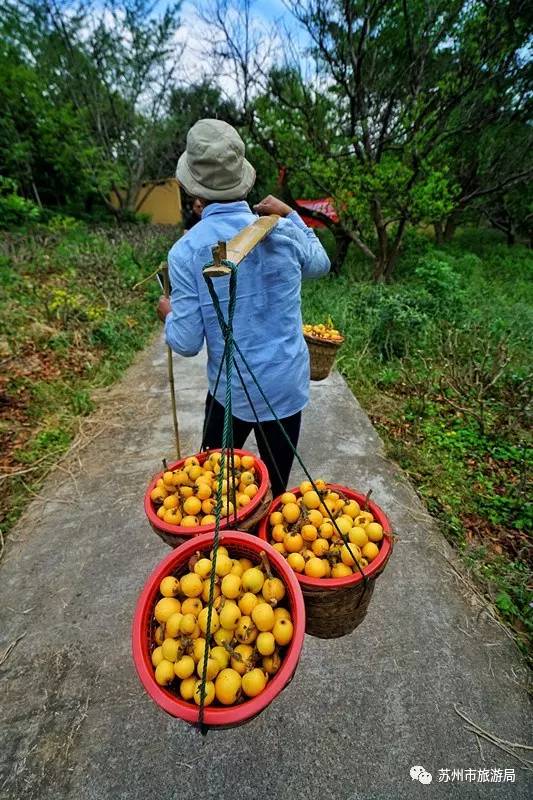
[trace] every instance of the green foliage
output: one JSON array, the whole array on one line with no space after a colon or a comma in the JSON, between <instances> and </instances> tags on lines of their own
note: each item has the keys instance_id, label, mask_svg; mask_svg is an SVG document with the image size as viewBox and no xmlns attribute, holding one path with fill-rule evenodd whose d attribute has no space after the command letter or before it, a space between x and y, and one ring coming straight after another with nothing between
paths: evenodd
<instances>
[{"instance_id":1,"label":"green foliage","mask_svg":"<svg viewBox=\"0 0 533 800\"><path fill-rule=\"evenodd\" d=\"M50 231L54 233L65 233L76 230L82 230L82 227L79 221L72 217L62 214L52 214L46 225Z\"/></svg>"},{"instance_id":2,"label":"green foliage","mask_svg":"<svg viewBox=\"0 0 533 800\"><path fill-rule=\"evenodd\" d=\"M6 376L2 389L3 415L0 431L5 462L15 470L13 477L2 482L0 526L4 532L14 523L28 499L28 487L36 492L45 473L67 449L77 430L79 419L94 409L93 389L116 381L158 325L153 306L159 292L155 279L134 292L132 287L155 268L165 256L174 239L172 230L145 225L115 228L90 229L82 223L63 216L54 216L48 225L34 225L29 231L5 233L0 243L0 351ZM36 466L32 473L16 475L16 469Z\"/></svg>"},{"instance_id":3,"label":"green foliage","mask_svg":"<svg viewBox=\"0 0 533 800\"><path fill-rule=\"evenodd\" d=\"M40 459L49 456L56 457L62 454L68 447L71 440L71 436L69 432L61 428L49 428L38 433L30 442L18 455L21 463L31 464Z\"/></svg>"},{"instance_id":4,"label":"green foliage","mask_svg":"<svg viewBox=\"0 0 533 800\"><path fill-rule=\"evenodd\" d=\"M430 323L430 318L423 309L426 304L427 295L423 292L417 292L413 288L400 291L393 289L383 288L369 296L370 344L381 359L388 360L405 356L411 347L419 345L423 342Z\"/></svg>"},{"instance_id":5,"label":"green foliage","mask_svg":"<svg viewBox=\"0 0 533 800\"><path fill-rule=\"evenodd\" d=\"M429 254L420 260L413 273L413 279L425 293L427 311L432 314L437 314L442 319L458 319L461 314L464 301L460 276L443 253Z\"/></svg>"},{"instance_id":6,"label":"green foliage","mask_svg":"<svg viewBox=\"0 0 533 800\"><path fill-rule=\"evenodd\" d=\"M410 194L412 222L433 222L443 219L453 211L455 204L454 200L458 190L449 174L449 168L440 171L436 168L428 169L426 174L415 184Z\"/></svg>"},{"instance_id":7,"label":"green foliage","mask_svg":"<svg viewBox=\"0 0 533 800\"><path fill-rule=\"evenodd\" d=\"M288 189L293 196L332 196L341 219L339 224L372 263L374 279L390 281L405 230L413 225L434 223L446 227L446 236L452 235L460 217L470 207L478 220L486 198L526 180L531 173L532 132L527 120L530 76L528 60L530 20L523 6L515 8L511 20L505 0L490 3L440 0L432 3L394 1L376 5L357 0L347 3L336 0L310 0L292 5L292 13L302 27L311 46L288 66L275 69L248 111L252 116L251 135L278 164L285 165ZM516 200L505 209L505 220L513 211L517 227L528 228L525 202L518 210ZM500 212L491 215L497 224Z\"/></svg>"},{"instance_id":8,"label":"green foliage","mask_svg":"<svg viewBox=\"0 0 533 800\"><path fill-rule=\"evenodd\" d=\"M4 177L0 175L0 227L5 228L18 227L33 223L39 220L41 215L41 211L37 205L31 201L24 198L17 194L17 186L15 181Z\"/></svg>"},{"instance_id":9,"label":"green foliage","mask_svg":"<svg viewBox=\"0 0 533 800\"><path fill-rule=\"evenodd\" d=\"M179 1L157 11L149 0L106 0L102 3L73 1L62 4L35 0L22 4L9 0L0 8L0 103L3 112L0 121L0 167L4 173L16 179L25 197L39 198L43 206L64 209L77 215L101 214L103 206L111 211L110 196L112 190L120 201L116 214L135 211L136 194L144 180L172 175L175 155L164 114L173 86L172 76L179 56L174 37L179 24Z\"/></svg>"},{"instance_id":10,"label":"green foliage","mask_svg":"<svg viewBox=\"0 0 533 800\"><path fill-rule=\"evenodd\" d=\"M527 537L533 526L533 508L528 497L528 480L533 468L533 447L530 431L532 341L529 332L533 324L533 252L523 247L507 247L498 235L466 229L448 247L438 247L421 233L410 232L398 269L398 283L381 287L361 278L361 256L352 248L344 274L303 285L303 321L315 323L329 316L347 338L337 357L337 365L385 438L388 452L409 474L432 514L441 522L446 536L458 547L476 581L515 632L520 645L526 650L532 635L533 584L531 539Z\"/></svg>"},{"instance_id":11,"label":"green foliage","mask_svg":"<svg viewBox=\"0 0 533 800\"><path fill-rule=\"evenodd\" d=\"M16 11L7 4L0 12L0 103L2 110L0 121L0 167L3 173L15 180L22 194L33 201L38 197L44 207L70 203L79 207L92 198L96 188L92 175L98 157L84 111L75 108L59 89L56 82L47 72L44 56L40 49L43 43L43 32L31 28L21 31L20 6ZM30 57L24 41L25 36L31 37L35 58Z\"/></svg>"}]
</instances>

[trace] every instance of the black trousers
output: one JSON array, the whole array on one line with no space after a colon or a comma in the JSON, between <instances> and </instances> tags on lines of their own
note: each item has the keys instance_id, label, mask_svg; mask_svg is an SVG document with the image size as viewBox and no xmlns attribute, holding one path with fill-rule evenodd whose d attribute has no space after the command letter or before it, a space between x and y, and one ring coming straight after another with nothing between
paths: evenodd
<instances>
[{"instance_id":1,"label":"black trousers","mask_svg":"<svg viewBox=\"0 0 533 800\"><path fill-rule=\"evenodd\" d=\"M274 498L283 493L286 489L293 461L293 454L276 421L261 422L261 426L254 422L247 422L233 416L233 443L235 448L242 449L250 433L254 431L260 456L266 465L270 476ZM218 448L222 446L222 441L224 417L224 407L208 393L206 400L204 427L204 447L209 448ZM299 436L301 420L301 412L280 420L293 446L297 446ZM209 416L210 407L213 400L213 405Z\"/></svg>"}]
</instances>

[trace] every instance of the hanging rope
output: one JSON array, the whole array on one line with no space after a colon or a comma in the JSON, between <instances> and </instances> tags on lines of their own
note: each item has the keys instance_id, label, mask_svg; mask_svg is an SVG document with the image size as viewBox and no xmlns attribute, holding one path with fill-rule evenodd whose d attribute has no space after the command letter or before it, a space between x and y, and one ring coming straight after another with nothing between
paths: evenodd
<instances>
[{"instance_id":1,"label":"hanging rope","mask_svg":"<svg viewBox=\"0 0 533 800\"><path fill-rule=\"evenodd\" d=\"M216 393L218 389L223 368L225 364L225 355L227 344L227 342L225 342L224 350L222 355L214 388L210 401L203 427L201 447L200 450L204 452L207 448L206 444L206 437L214 406Z\"/></svg>"},{"instance_id":2,"label":"hanging rope","mask_svg":"<svg viewBox=\"0 0 533 800\"><path fill-rule=\"evenodd\" d=\"M256 377L233 336L233 322L236 304L237 282L237 266L229 259L221 259L220 263L230 269L228 310L226 322L211 275L203 273L224 340L224 349L203 434L202 449L205 449L205 437L223 367L226 379L223 428L220 467L218 478L215 512L215 526L212 551L206 636L200 692L199 717L199 727L204 736L207 732L207 727L204 723L207 671L211 638L211 625L216 577L216 564L219 545L224 473L227 481L226 502L229 516L229 499L231 482L235 521L237 517L237 506L235 494L233 432L232 397L232 384L233 366L235 368L244 391L273 462L272 453L235 356L237 353L290 448L316 493L322 498L322 493L318 488L281 422L261 387ZM324 504L328 516L344 543L361 574L364 586L358 605L364 596L367 588L368 580L355 556L348 538L339 528L331 510ZM209 262L203 269L213 266L214 262Z\"/></svg>"},{"instance_id":3,"label":"hanging rope","mask_svg":"<svg viewBox=\"0 0 533 800\"><path fill-rule=\"evenodd\" d=\"M268 408L278 425L294 456L297 460L316 493L321 497L322 493L317 487L313 479L281 422L265 394L262 389L246 359L237 343L234 341L233 346L243 362L251 378ZM326 510L330 520L341 537L351 556L358 568L363 580L364 588L361 597L363 597L367 587L368 580L361 566L355 557L348 538L339 528L333 515L328 506L324 504Z\"/></svg>"},{"instance_id":4,"label":"hanging rope","mask_svg":"<svg viewBox=\"0 0 533 800\"><path fill-rule=\"evenodd\" d=\"M280 472L274 457L266 435L259 419L254 405L243 378L242 373L235 357L234 358L234 365L236 370L243 390L255 419L271 461L273 465L280 484L283 484L283 479Z\"/></svg>"},{"instance_id":5,"label":"hanging rope","mask_svg":"<svg viewBox=\"0 0 533 800\"><path fill-rule=\"evenodd\" d=\"M223 361L225 368L226 385L224 409L224 418L221 455L219 466L215 512L215 526L212 551L206 634L206 644L203 657L203 668L200 688L199 725L202 734L206 736L207 730L204 720L208 660L212 635L211 626L216 575L216 567L219 544L224 475L227 471L227 483L226 502L229 507L230 465L234 465L232 410L232 371L234 356L233 321L236 299L236 290L237 268L231 261L224 262L231 270L229 291L228 314L227 323L224 317L210 276L205 277L225 342ZM234 508L236 513L236 501Z\"/></svg>"},{"instance_id":6,"label":"hanging rope","mask_svg":"<svg viewBox=\"0 0 533 800\"><path fill-rule=\"evenodd\" d=\"M314 480L289 437L282 423L264 392L237 342L233 338L233 328L231 334L231 348L236 351L273 418L276 422L293 455L297 460L317 495L322 496L321 492L316 485ZM363 581L364 589L361 595L361 601L368 586L368 580L361 566L355 556L348 538L339 528L335 518L328 507L324 505L328 516L349 552L361 575ZM212 284L212 280L206 276L206 279L215 310L223 334L225 337L227 328L218 297ZM236 272L237 268L233 262L223 259L221 263L232 268L232 278L234 277L233 289L236 293ZM233 311L235 307L236 297L231 297L232 285L230 278L230 305L233 301ZM234 358L234 362L241 379L242 375ZM253 404L248 392L246 394L253 409ZM263 431L262 436L266 438ZM212 262L206 266L211 266ZM254 414L257 416L254 408Z\"/></svg>"}]
</instances>

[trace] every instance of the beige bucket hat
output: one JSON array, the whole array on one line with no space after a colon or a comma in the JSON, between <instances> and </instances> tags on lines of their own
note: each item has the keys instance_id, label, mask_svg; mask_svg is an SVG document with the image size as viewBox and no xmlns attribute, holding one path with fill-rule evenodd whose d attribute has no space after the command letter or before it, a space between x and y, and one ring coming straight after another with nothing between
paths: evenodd
<instances>
[{"instance_id":1,"label":"beige bucket hat","mask_svg":"<svg viewBox=\"0 0 533 800\"><path fill-rule=\"evenodd\" d=\"M227 123L217 119L201 119L187 133L186 150L179 159L176 171L176 178L188 194L212 201L230 201L245 197L254 185L256 175L255 170L245 157L245 145L237 131Z\"/></svg>"}]
</instances>

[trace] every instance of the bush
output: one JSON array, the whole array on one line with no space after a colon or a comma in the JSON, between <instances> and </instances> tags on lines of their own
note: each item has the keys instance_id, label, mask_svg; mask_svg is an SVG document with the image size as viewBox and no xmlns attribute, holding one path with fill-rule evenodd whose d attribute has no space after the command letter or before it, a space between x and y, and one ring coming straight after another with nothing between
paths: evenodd
<instances>
[{"instance_id":1,"label":"bush","mask_svg":"<svg viewBox=\"0 0 533 800\"><path fill-rule=\"evenodd\" d=\"M17 184L11 179L0 176L0 227L5 228L19 227L38 222L41 216L41 210L36 204L24 198L17 194Z\"/></svg>"},{"instance_id":2,"label":"bush","mask_svg":"<svg viewBox=\"0 0 533 800\"><path fill-rule=\"evenodd\" d=\"M415 271L415 275L417 282L421 283L428 292L436 299L440 301L448 300L451 295L455 295L459 292L460 282L458 277L451 265L444 257L440 257L436 254L432 254L421 260Z\"/></svg>"},{"instance_id":3,"label":"bush","mask_svg":"<svg viewBox=\"0 0 533 800\"><path fill-rule=\"evenodd\" d=\"M419 346L430 328L430 318L425 310L429 304L428 295L423 289L419 290L407 287L375 287L375 291L371 293L371 297L369 305L370 317L370 342L376 352L382 359L387 360L405 357L413 346Z\"/></svg>"},{"instance_id":4,"label":"bush","mask_svg":"<svg viewBox=\"0 0 533 800\"><path fill-rule=\"evenodd\" d=\"M83 230L83 224L78 220L70 216L59 214L53 214L47 222L47 226L50 231L54 233L65 232L76 230Z\"/></svg>"},{"instance_id":5,"label":"bush","mask_svg":"<svg viewBox=\"0 0 533 800\"><path fill-rule=\"evenodd\" d=\"M412 278L414 271L419 265L422 260L435 251L435 246L428 235L413 228L408 228L405 232L400 254L393 275L393 281L396 283L410 280Z\"/></svg>"},{"instance_id":6,"label":"bush","mask_svg":"<svg viewBox=\"0 0 533 800\"><path fill-rule=\"evenodd\" d=\"M329 315L347 338L336 361L337 365L385 438L388 453L408 472L432 514L438 517L448 538L459 548L484 592L496 605L524 648L533 633L531 623L532 547L526 532L532 525L527 489L533 454L529 436L531 400L533 252L520 245L508 247L492 231L459 231L454 241L440 248L419 232L409 232L391 285L377 286L359 278L367 274L352 254L339 278L329 277L303 287L303 307L306 321L319 321Z\"/></svg>"},{"instance_id":7,"label":"bush","mask_svg":"<svg viewBox=\"0 0 533 800\"><path fill-rule=\"evenodd\" d=\"M456 319L462 316L464 301L464 294L461 288L461 280L448 259L443 255L436 253L430 253L420 260L414 271L414 281L426 294L426 301L423 309L428 313L446 319Z\"/></svg>"},{"instance_id":8,"label":"bush","mask_svg":"<svg viewBox=\"0 0 533 800\"><path fill-rule=\"evenodd\" d=\"M484 264L482 259L474 253L467 253L455 254L448 253L445 255L449 258L452 257L455 273L465 282L469 280L478 273L483 270Z\"/></svg>"}]
</instances>

